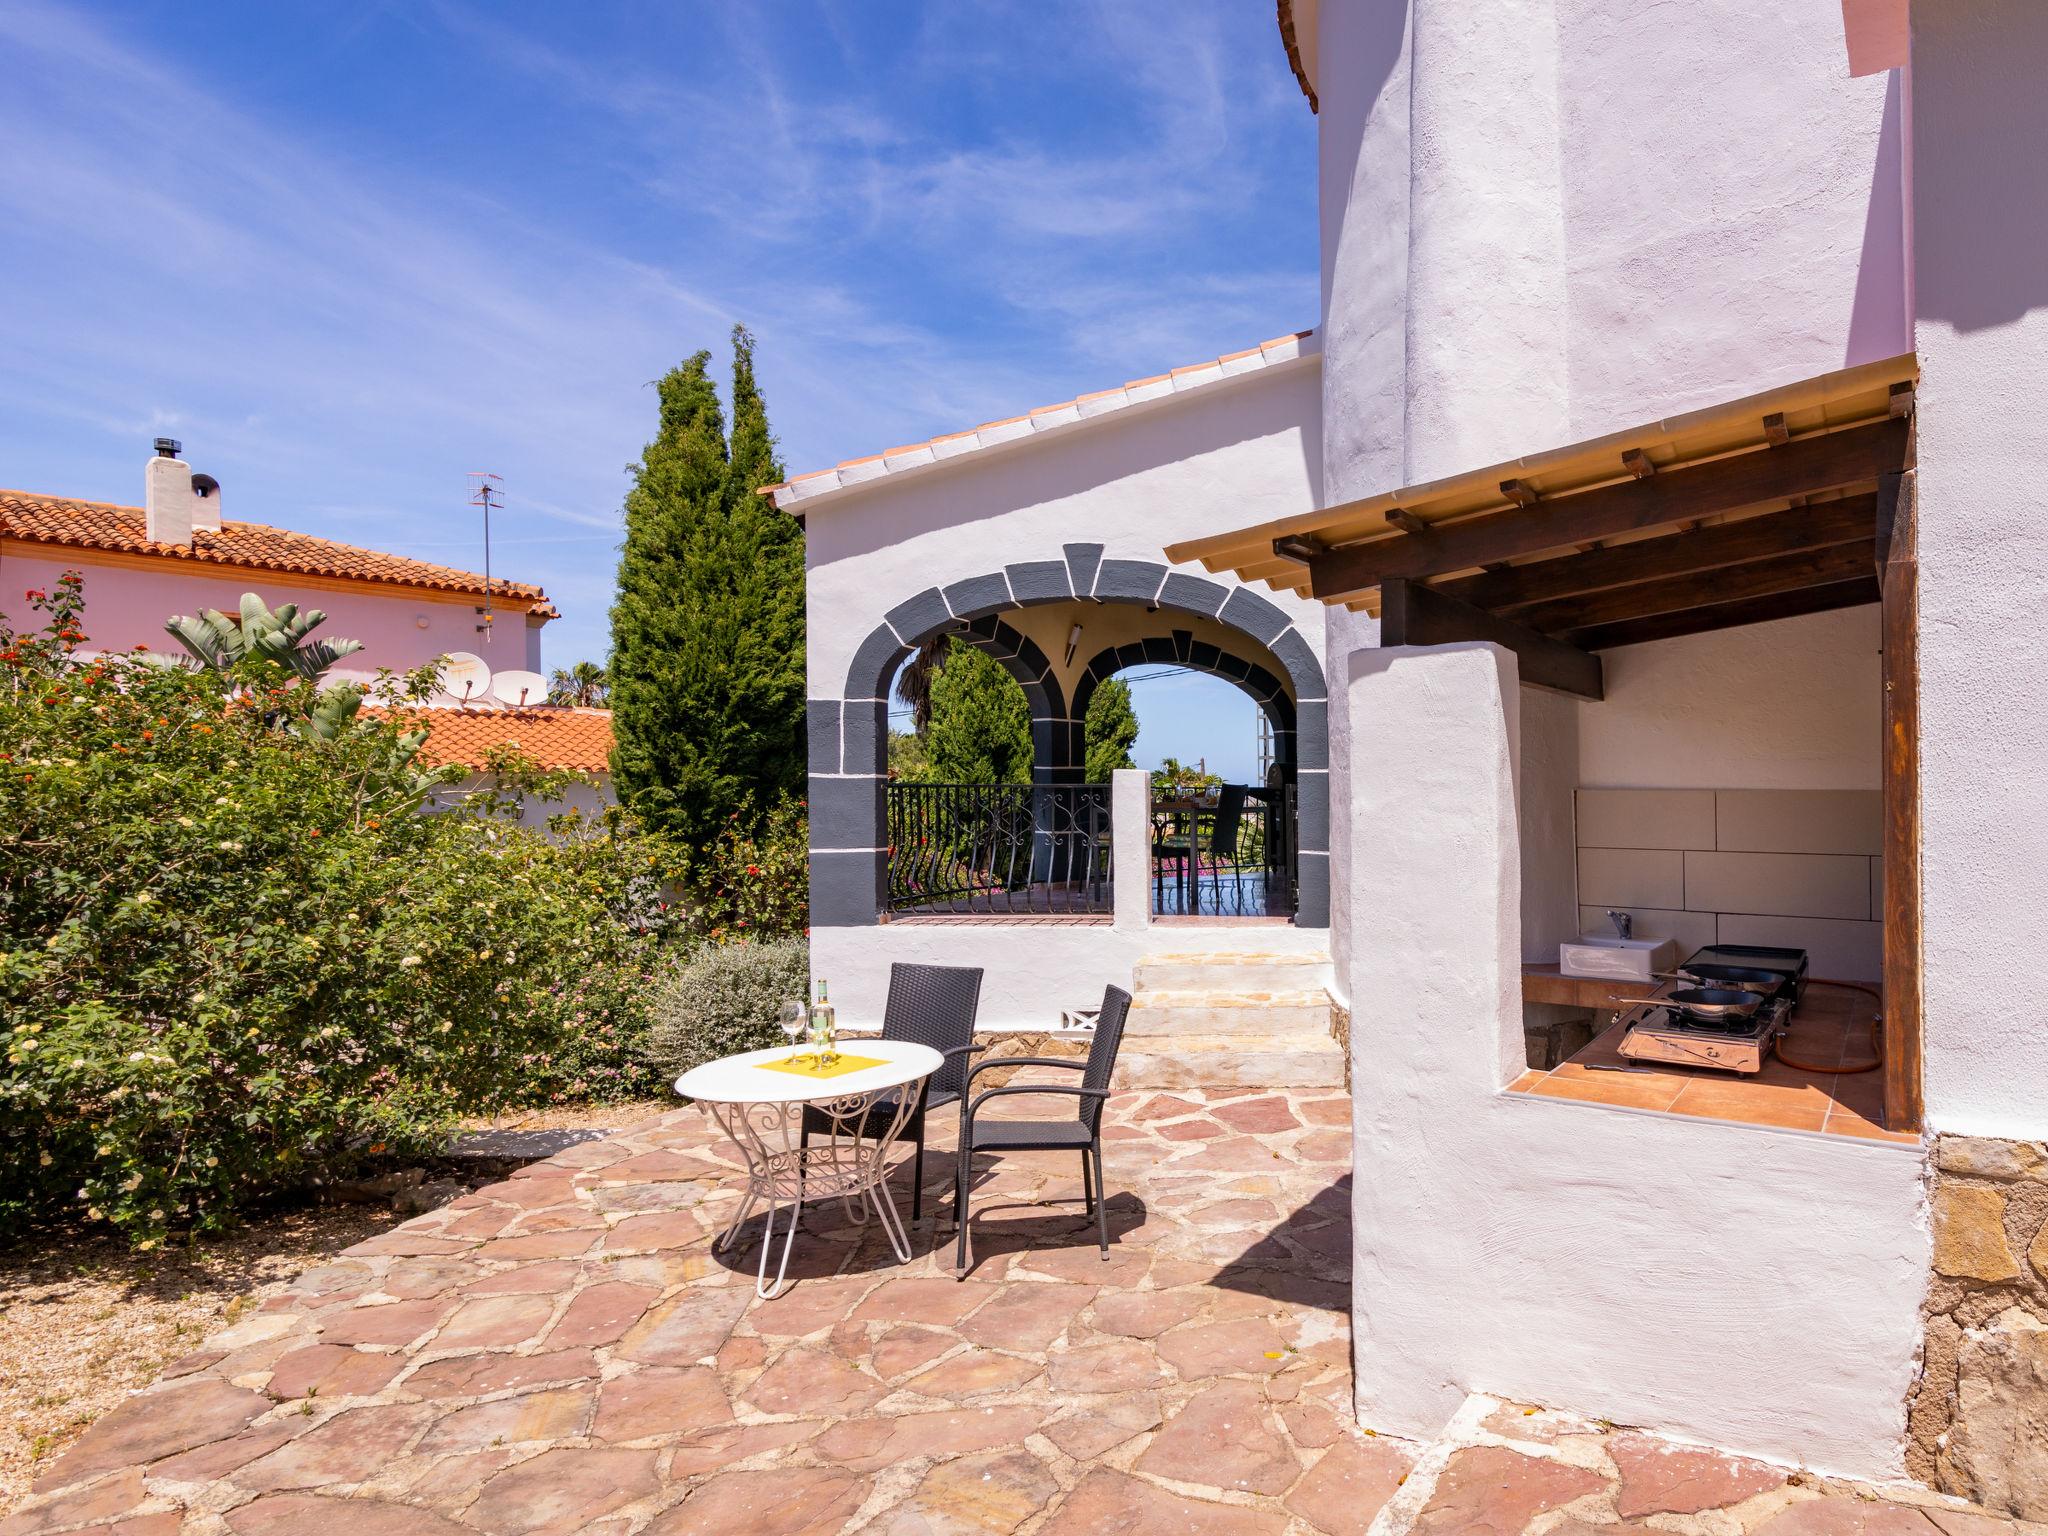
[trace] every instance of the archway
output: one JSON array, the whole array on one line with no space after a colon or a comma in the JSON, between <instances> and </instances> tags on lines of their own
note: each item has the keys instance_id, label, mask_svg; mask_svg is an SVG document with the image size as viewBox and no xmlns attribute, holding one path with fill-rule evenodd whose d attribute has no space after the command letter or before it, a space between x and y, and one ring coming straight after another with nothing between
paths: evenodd
<instances>
[{"instance_id":1,"label":"archway","mask_svg":"<svg viewBox=\"0 0 2048 1536\"><path fill-rule=\"evenodd\" d=\"M1083 759L1082 718L1095 686L1126 663L1122 645L1092 658L1076 683L1071 708L1044 648L997 616L1017 610L1081 601L1138 606L1167 615L1168 633L1136 642L1136 660L1182 661L1182 643L1172 617L1212 622L1244 639L1243 650L1272 658L1286 675L1208 641L1197 664L1195 631L1187 629L1185 664L1212 669L1258 696L1286 746L1296 787L1297 927L1328 926L1327 690L1319 658L1282 609L1252 591L1175 571L1161 562L1104 558L1102 544L1068 544L1061 559L1015 562L983 575L924 590L891 609L855 651L840 699L810 699L811 920L814 926L866 926L876 923L887 902L887 699L897 668L913 647L939 632L956 634L999 660L1024 687L1033 709L1034 781L1049 784L1078 783ZM1106 653L1116 664L1098 672Z\"/></svg>"}]
</instances>

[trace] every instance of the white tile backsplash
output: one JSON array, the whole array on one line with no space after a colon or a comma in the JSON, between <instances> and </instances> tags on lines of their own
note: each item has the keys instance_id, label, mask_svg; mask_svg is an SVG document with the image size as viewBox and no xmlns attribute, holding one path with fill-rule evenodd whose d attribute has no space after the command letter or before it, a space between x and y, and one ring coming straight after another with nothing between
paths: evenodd
<instances>
[{"instance_id":1,"label":"white tile backsplash","mask_svg":"<svg viewBox=\"0 0 2048 1536\"><path fill-rule=\"evenodd\" d=\"M1814 975L1871 981L1881 977L1881 796L1869 790L1654 790L1581 788L1576 795L1579 916L1584 933L1609 933L1608 907L1631 912L1638 936L1678 938L1687 952L1717 942L1789 945L1810 950Z\"/></svg>"},{"instance_id":2,"label":"white tile backsplash","mask_svg":"<svg viewBox=\"0 0 2048 1536\"><path fill-rule=\"evenodd\" d=\"M1580 848L1578 866L1580 904L1604 907L1682 909L1685 905L1683 897L1683 853L1675 850Z\"/></svg>"}]
</instances>

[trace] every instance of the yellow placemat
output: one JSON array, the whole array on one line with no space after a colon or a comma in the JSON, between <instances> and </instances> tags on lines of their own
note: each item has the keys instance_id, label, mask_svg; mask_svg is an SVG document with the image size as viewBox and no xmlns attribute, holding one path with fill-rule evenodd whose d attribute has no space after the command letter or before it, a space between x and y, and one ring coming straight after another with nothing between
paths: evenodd
<instances>
[{"instance_id":1,"label":"yellow placemat","mask_svg":"<svg viewBox=\"0 0 2048 1536\"><path fill-rule=\"evenodd\" d=\"M885 1059L840 1053L829 1066L821 1067L817 1064L815 1056L807 1052L793 1057L756 1064L759 1068L815 1078L829 1078L888 1064Z\"/></svg>"}]
</instances>

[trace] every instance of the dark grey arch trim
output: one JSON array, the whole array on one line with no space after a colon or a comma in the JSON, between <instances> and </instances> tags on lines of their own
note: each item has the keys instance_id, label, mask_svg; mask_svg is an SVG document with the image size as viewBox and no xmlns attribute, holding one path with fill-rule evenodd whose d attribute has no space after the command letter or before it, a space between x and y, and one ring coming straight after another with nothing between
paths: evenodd
<instances>
[{"instance_id":1,"label":"dark grey arch trim","mask_svg":"<svg viewBox=\"0 0 2048 1536\"><path fill-rule=\"evenodd\" d=\"M1105 558L1102 544L1063 545L1062 559L1013 562L999 571L929 588L896 605L854 652L841 698L810 700L811 923L815 926L873 926L886 902L886 714L888 689L905 654L925 637L947 628L1003 663L1024 688L1032 706L1036 778L1051 782L1077 782L1082 760L1081 719L1092 684L1079 685L1070 711L1041 648L996 616L1009 610L1077 598L1130 603L1218 619L1264 645L1287 672L1287 687L1268 670L1180 633L1137 646L1138 659L1174 660L1225 676L1259 699L1270 715L1284 707L1297 776L1297 836L1301 856L1296 926L1328 927L1327 685L1317 654L1281 608L1251 591L1173 570L1161 562Z\"/></svg>"},{"instance_id":2,"label":"dark grey arch trim","mask_svg":"<svg viewBox=\"0 0 2048 1536\"><path fill-rule=\"evenodd\" d=\"M1296 709L1281 680L1259 665L1231 655L1214 644L1196 642L1190 630L1174 630L1172 634L1102 649L1091 659L1076 683L1071 709L1074 721L1083 723L1096 689L1125 668L1148 664L1175 665L1213 675L1236 686L1258 704L1274 730L1275 759L1291 775L1295 766Z\"/></svg>"}]
</instances>

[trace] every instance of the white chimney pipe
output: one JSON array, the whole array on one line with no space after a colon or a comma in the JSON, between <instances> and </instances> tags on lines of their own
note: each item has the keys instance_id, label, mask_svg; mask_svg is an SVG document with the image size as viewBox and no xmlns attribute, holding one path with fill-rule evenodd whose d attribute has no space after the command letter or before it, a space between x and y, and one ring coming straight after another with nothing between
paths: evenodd
<instances>
[{"instance_id":1,"label":"white chimney pipe","mask_svg":"<svg viewBox=\"0 0 2048 1536\"><path fill-rule=\"evenodd\" d=\"M221 495L218 482L208 475L193 475L189 464L179 458L180 445L172 439L158 438L155 453L145 470L145 509L147 538L158 542L190 546L194 530L216 532L221 528Z\"/></svg>"},{"instance_id":2,"label":"white chimney pipe","mask_svg":"<svg viewBox=\"0 0 2048 1536\"><path fill-rule=\"evenodd\" d=\"M147 537L154 542L182 545L191 544L194 525L194 497L192 492L190 465L176 457L179 445L167 439L159 439L157 455L149 460L145 474L145 516Z\"/></svg>"}]
</instances>

